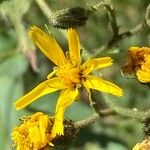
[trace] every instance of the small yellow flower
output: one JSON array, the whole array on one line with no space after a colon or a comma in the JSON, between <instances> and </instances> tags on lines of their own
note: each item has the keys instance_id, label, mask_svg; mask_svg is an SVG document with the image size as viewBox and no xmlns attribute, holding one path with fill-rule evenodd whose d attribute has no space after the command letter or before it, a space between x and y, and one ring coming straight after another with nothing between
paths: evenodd
<instances>
[{"instance_id":1,"label":"small yellow flower","mask_svg":"<svg viewBox=\"0 0 150 150\"><path fill-rule=\"evenodd\" d=\"M31 29L29 33L32 40L38 47L51 61L55 63L57 67L55 67L53 72L52 72L47 76L47 80L43 82L36 87L30 92L24 96L19 99L15 104L16 109L20 109L26 106L40 97L47 94L54 92L58 90L62 90L58 99L55 111L55 118L54 125L52 131L52 136L55 137L57 133L59 135L63 135L64 132L63 119L65 108L72 104L77 98L79 94L79 89L82 85L86 88L89 93L89 99L90 97L90 89L98 90L104 92L110 93L117 96L122 96L123 92L121 88L110 82L106 81L101 78L96 77L89 74L94 70L112 65L112 59L109 57L90 59L81 65L80 50L80 45L79 40L76 29L72 28L68 29L68 33L69 51L68 55L66 57L65 55L60 47L52 36L47 34L40 29L34 26Z\"/></svg>"},{"instance_id":2,"label":"small yellow flower","mask_svg":"<svg viewBox=\"0 0 150 150\"><path fill-rule=\"evenodd\" d=\"M15 127L12 133L12 139L14 142L14 146L18 147L17 148L17 150L38 150L44 147L48 144L51 146L53 146L53 144L51 142L52 138L53 139L51 135L52 124L51 120L48 116L43 114L44 113L38 112L33 115L25 118L24 119L24 123L17 127Z\"/></svg>"},{"instance_id":3,"label":"small yellow flower","mask_svg":"<svg viewBox=\"0 0 150 150\"><path fill-rule=\"evenodd\" d=\"M150 150L150 140L148 139L145 140L141 143L137 143L133 148L132 150Z\"/></svg>"},{"instance_id":4,"label":"small yellow flower","mask_svg":"<svg viewBox=\"0 0 150 150\"><path fill-rule=\"evenodd\" d=\"M131 47L129 50L128 59L123 69L123 70L125 73L129 73L130 74L134 72L136 75L139 81L145 83L149 83L150 81L150 48L146 47L141 47L143 48L137 47Z\"/></svg>"}]
</instances>

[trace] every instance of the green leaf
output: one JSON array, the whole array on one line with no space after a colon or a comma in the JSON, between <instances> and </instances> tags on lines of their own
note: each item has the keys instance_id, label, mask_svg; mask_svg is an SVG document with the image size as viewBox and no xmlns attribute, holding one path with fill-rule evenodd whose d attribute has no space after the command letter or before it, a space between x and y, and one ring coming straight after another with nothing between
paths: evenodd
<instances>
[{"instance_id":1,"label":"green leaf","mask_svg":"<svg viewBox=\"0 0 150 150\"><path fill-rule=\"evenodd\" d=\"M25 1L27 0L13 0L9 1L5 1L1 3L0 7L0 11L2 15L5 15L3 16L9 15L9 18L11 15L11 19L17 20L17 19L22 17L22 15L23 15L28 11L30 4L31 0Z\"/></svg>"},{"instance_id":2,"label":"green leaf","mask_svg":"<svg viewBox=\"0 0 150 150\"><path fill-rule=\"evenodd\" d=\"M84 119L88 117L94 113L92 107L91 109L90 105L91 104L87 105L86 104L81 101L83 100L79 100L79 101L74 102L72 105L67 108L66 113L67 118L78 121Z\"/></svg>"},{"instance_id":3,"label":"green leaf","mask_svg":"<svg viewBox=\"0 0 150 150\"><path fill-rule=\"evenodd\" d=\"M18 55L13 55L13 56L6 59L0 64L0 75L6 75L14 78L17 77L21 76L22 75L26 72L28 65L28 63L24 55L20 54L16 54Z\"/></svg>"},{"instance_id":4,"label":"green leaf","mask_svg":"<svg viewBox=\"0 0 150 150\"><path fill-rule=\"evenodd\" d=\"M10 51L13 51L17 45L16 33L12 30L8 30L8 29L6 30L2 28L0 30L0 42L1 40L0 49L0 58L6 55L8 55L8 51L9 53L13 53Z\"/></svg>"},{"instance_id":5,"label":"green leaf","mask_svg":"<svg viewBox=\"0 0 150 150\"><path fill-rule=\"evenodd\" d=\"M21 80L14 79L7 76L0 76L0 84L2 88L1 87L0 94L0 125L2 130L0 132L0 149L12 149L11 137L11 133L13 129L17 124L18 120L18 113L13 107L14 100L15 100L23 94L23 85L21 81Z\"/></svg>"},{"instance_id":6,"label":"green leaf","mask_svg":"<svg viewBox=\"0 0 150 150\"><path fill-rule=\"evenodd\" d=\"M127 148L122 145L118 143L116 143L110 142L108 145L107 150L128 150L128 148Z\"/></svg>"}]
</instances>

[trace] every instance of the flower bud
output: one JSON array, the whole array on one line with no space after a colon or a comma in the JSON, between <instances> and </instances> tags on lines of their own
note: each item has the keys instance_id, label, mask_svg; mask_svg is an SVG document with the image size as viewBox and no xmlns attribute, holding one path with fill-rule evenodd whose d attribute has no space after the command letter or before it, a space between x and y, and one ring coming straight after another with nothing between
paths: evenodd
<instances>
[{"instance_id":1,"label":"flower bud","mask_svg":"<svg viewBox=\"0 0 150 150\"><path fill-rule=\"evenodd\" d=\"M88 18L88 14L91 12L89 10L82 7L74 7L72 8L68 8L60 10L55 13L51 16L51 21L53 26L58 28L65 29L69 28L73 27L72 28L80 26L85 25Z\"/></svg>"}]
</instances>

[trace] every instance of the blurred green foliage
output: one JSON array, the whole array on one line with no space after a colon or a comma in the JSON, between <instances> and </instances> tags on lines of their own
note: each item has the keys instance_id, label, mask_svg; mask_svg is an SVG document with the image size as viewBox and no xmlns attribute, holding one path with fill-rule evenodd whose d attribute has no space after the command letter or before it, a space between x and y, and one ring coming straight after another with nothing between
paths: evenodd
<instances>
[{"instance_id":1,"label":"blurred green foliage","mask_svg":"<svg viewBox=\"0 0 150 150\"><path fill-rule=\"evenodd\" d=\"M1 0L0 3L0 87L0 150L8 150L12 149L11 132L15 126L19 123L19 118L23 115L31 114L37 111L41 111L53 114L59 93L59 92L45 96L36 101L20 111L16 111L13 106L16 99L17 99L37 85L42 81L46 79L46 75L52 70L53 64L37 49L35 53L35 48L28 37L28 29L33 25L40 27L46 31L45 24L47 25L51 32L56 38L64 50L68 49L67 41L58 29L53 28L50 21L39 6L38 0ZM128 150L139 141L141 141L143 136L142 127L138 120L118 115L116 116L110 116L100 119L92 125L81 130L74 144L70 146L70 150ZM125 95L123 98L109 97L113 104L125 108L144 110L148 110L150 105L150 89L146 86L139 83L134 77L130 78L123 77L120 72L121 68L124 63L124 59L130 46L150 46L150 30L142 29L139 32L129 37L125 37L114 45L114 47L98 54L101 56L111 56L114 60L114 66L100 70L104 78L114 82L124 89ZM84 47L84 51L88 51L92 54L93 53L110 40L112 36L112 32L108 15L105 9L102 8L89 16L86 26L80 27L78 31L81 43ZM132 29L143 21L145 16L146 8L150 2L149 0L112 0L112 3L115 8L117 21L121 31L127 31ZM66 117L76 121L86 118L93 113L88 101L81 98L81 100L75 103L66 110ZM47 5L52 11L75 6L95 5L98 1L94 0L90 1L88 0L46 0ZM95 93L96 98L99 102L102 108L106 106L106 103L101 96ZM34 69L38 66L38 70Z\"/></svg>"}]
</instances>

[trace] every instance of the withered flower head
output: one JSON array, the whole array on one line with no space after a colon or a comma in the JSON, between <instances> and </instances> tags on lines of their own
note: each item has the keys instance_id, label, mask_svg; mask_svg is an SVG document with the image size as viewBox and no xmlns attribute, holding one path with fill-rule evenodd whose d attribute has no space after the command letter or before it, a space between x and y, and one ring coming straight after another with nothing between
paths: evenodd
<instances>
[{"instance_id":1,"label":"withered flower head","mask_svg":"<svg viewBox=\"0 0 150 150\"><path fill-rule=\"evenodd\" d=\"M131 47L129 50L127 59L123 68L122 71L124 73L130 74L135 73L139 81L143 83L149 83L150 81L150 48L146 47L141 47L143 48L137 47Z\"/></svg>"},{"instance_id":2,"label":"withered flower head","mask_svg":"<svg viewBox=\"0 0 150 150\"><path fill-rule=\"evenodd\" d=\"M75 127L75 123L73 121L64 119L64 124L65 128L64 131L64 135L62 136L57 136L54 138L50 135L52 135L52 128L54 121L54 117L49 117L49 116L42 113L42 112L38 112L30 116L25 116L20 119L24 122L19 126L15 127L11 135L14 143L13 146L16 147L17 150L43 150L47 148L49 148L55 145L57 147L61 147L61 148L69 145L73 143L76 138L79 129Z\"/></svg>"},{"instance_id":3,"label":"withered flower head","mask_svg":"<svg viewBox=\"0 0 150 150\"><path fill-rule=\"evenodd\" d=\"M52 118L50 118L46 115L40 112L38 112L33 115L28 117L24 117L23 120L23 124L17 127L15 127L12 133L12 139L14 143L14 147L15 145L17 148L17 150L38 150L46 146L47 145L53 146L53 143L52 145L51 140L53 139L51 136L52 120Z\"/></svg>"},{"instance_id":4,"label":"withered flower head","mask_svg":"<svg viewBox=\"0 0 150 150\"><path fill-rule=\"evenodd\" d=\"M150 150L150 140L149 139L145 139L143 142L139 143L138 143L134 146L132 150Z\"/></svg>"}]
</instances>

